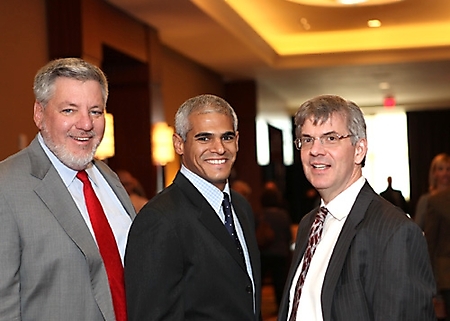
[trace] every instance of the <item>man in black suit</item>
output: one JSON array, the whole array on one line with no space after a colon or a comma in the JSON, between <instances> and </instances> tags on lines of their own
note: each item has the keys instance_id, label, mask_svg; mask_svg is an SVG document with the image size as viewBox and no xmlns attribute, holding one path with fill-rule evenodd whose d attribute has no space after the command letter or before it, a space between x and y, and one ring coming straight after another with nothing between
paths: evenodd
<instances>
[{"instance_id":1,"label":"man in black suit","mask_svg":"<svg viewBox=\"0 0 450 321\"><path fill-rule=\"evenodd\" d=\"M407 203L400 190L397 190L393 189L392 184L392 178L390 175L387 179L388 185L387 189L379 194L381 196L393 204L401 208L406 213L408 213Z\"/></svg>"},{"instance_id":2,"label":"man in black suit","mask_svg":"<svg viewBox=\"0 0 450 321\"><path fill-rule=\"evenodd\" d=\"M321 208L325 206L323 230L319 238L320 228L312 230L317 242L309 242L310 227L317 227L316 216L320 217L318 207L300 221L296 242L296 247L281 306L278 320L337 321L350 321L391 320L416 321L435 320L432 302L435 286L425 239L420 228L399 209L375 193L362 175L362 171L367 151L366 126L362 112L357 105L338 96L324 95L310 99L301 105L295 116L296 132L296 146L299 150L305 175L321 196ZM303 270L304 263L308 262L309 253L313 253L308 270Z\"/></svg>"},{"instance_id":3,"label":"man in black suit","mask_svg":"<svg viewBox=\"0 0 450 321\"><path fill-rule=\"evenodd\" d=\"M130 231L125 261L125 274L128 303L129 321L178 320L257 321L260 317L260 260L255 234L254 219L250 204L240 195L229 189L228 179L238 151L237 117L231 106L221 98L211 95L201 95L187 100L176 113L173 143L176 153L181 156L182 166L173 183L143 207ZM224 225L225 215L222 205L225 193L231 197L235 230L231 236ZM237 235L239 244L233 238Z\"/></svg>"}]
</instances>

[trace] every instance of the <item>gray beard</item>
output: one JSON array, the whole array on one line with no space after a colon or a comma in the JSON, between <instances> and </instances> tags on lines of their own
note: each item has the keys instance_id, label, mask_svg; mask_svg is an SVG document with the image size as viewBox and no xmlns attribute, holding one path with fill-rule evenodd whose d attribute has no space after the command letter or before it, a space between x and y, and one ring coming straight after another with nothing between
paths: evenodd
<instances>
[{"instance_id":1,"label":"gray beard","mask_svg":"<svg viewBox=\"0 0 450 321\"><path fill-rule=\"evenodd\" d=\"M97 148L100 143L99 141L93 148L89 152L88 150L86 155L82 157L77 157L68 151L64 145L56 145L49 135L44 126L41 131L41 133L45 143L52 153L65 165L70 168L74 170L82 170L86 168L89 163L93 160Z\"/></svg>"}]
</instances>

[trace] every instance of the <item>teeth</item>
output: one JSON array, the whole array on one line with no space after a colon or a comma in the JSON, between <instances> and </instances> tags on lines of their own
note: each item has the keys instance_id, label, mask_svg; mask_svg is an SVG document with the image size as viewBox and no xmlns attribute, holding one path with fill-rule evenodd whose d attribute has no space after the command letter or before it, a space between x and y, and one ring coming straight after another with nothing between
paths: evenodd
<instances>
[{"instance_id":1,"label":"teeth","mask_svg":"<svg viewBox=\"0 0 450 321\"><path fill-rule=\"evenodd\" d=\"M78 137L74 139L81 141L88 141L89 139L89 137L83 137L85 138L80 137Z\"/></svg>"},{"instance_id":2,"label":"teeth","mask_svg":"<svg viewBox=\"0 0 450 321\"><path fill-rule=\"evenodd\" d=\"M313 165L314 168L320 169L324 169L328 166L324 165Z\"/></svg>"},{"instance_id":3,"label":"teeth","mask_svg":"<svg viewBox=\"0 0 450 321\"><path fill-rule=\"evenodd\" d=\"M209 163L216 165L224 164L226 161L227 160L208 160Z\"/></svg>"}]
</instances>

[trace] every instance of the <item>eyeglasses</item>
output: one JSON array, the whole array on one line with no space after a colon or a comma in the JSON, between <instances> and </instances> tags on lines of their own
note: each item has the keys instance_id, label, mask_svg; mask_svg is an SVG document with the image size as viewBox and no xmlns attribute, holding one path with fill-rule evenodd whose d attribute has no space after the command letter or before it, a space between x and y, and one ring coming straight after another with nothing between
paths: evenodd
<instances>
[{"instance_id":1,"label":"eyeglasses","mask_svg":"<svg viewBox=\"0 0 450 321\"><path fill-rule=\"evenodd\" d=\"M350 134L344 135L339 135L336 133L330 133L328 134L322 135L321 137L317 137L303 136L301 138L297 138L294 143L297 149L301 151L301 148L308 149L312 148L313 145L315 140L318 139L321 143L323 147L327 148L335 146L339 144L340 140L354 136Z\"/></svg>"}]
</instances>

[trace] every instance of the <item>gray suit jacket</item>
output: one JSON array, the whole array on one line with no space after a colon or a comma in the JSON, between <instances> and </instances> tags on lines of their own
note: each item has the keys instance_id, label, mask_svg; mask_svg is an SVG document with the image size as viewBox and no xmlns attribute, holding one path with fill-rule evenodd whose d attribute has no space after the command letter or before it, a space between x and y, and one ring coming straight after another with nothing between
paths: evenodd
<instances>
[{"instance_id":1,"label":"gray suit jacket","mask_svg":"<svg viewBox=\"0 0 450 321\"><path fill-rule=\"evenodd\" d=\"M28 147L0 163L0 316L1 320L84 321L115 320L114 312L106 272L96 244L76 205L58 173L35 138ZM135 215L133 207L117 176L102 162L96 161L95 164L112 188L132 219Z\"/></svg>"},{"instance_id":2,"label":"gray suit jacket","mask_svg":"<svg viewBox=\"0 0 450 321\"><path fill-rule=\"evenodd\" d=\"M425 239L420 228L399 209L375 193L367 182L361 190L348 216L334 249L326 272L321 295L323 321L368 321L372 320L395 321L419 321L436 320L432 303L435 287ZM296 247L283 298L279 313L279 321L287 320L289 301L289 293L294 275L306 249L309 231L318 209L314 209L300 223L296 243Z\"/></svg>"},{"instance_id":3,"label":"gray suit jacket","mask_svg":"<svg viewBox=\"0 0 450 321\"><path fill-rule=\"evenodd\" d=\"M233 206L241 224L249 251L256 291L255 314L253 304L253 293L250 279L234 242L211 206L186 177L178 173L173 184L147 203L139 213L130 230L125 262L125 277L128 302L129 321L185 321L189 320L202 321L259 321L261 281L259 252L256 241L253 213L249 204L243 197L232 191Z\"/></svg>"}]
</instances>

